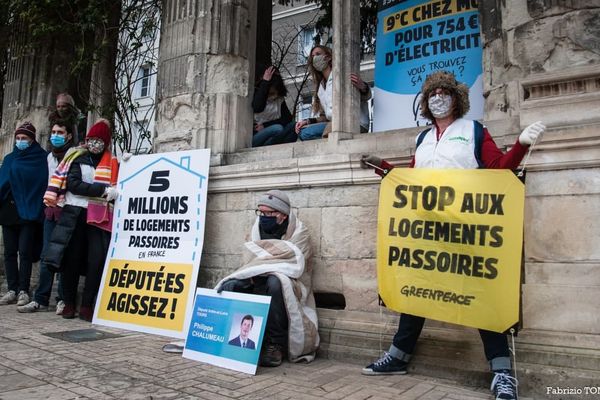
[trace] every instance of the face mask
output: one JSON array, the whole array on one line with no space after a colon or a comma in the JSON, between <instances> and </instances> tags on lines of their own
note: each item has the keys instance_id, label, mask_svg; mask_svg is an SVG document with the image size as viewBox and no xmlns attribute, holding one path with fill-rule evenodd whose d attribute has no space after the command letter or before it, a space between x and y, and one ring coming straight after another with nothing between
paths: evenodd
<instances>
[{"instance_id":1,"label":"face mask","mask_svg":"<svg viewBox=\"0 0 600 400\"><path fill-rule=\"evenodd\" d=\"M259 219L259 225L262 230L266 233L273 233L277 228L279 224L277 222L277 217L275 216L260 216Z\"/></svg>"},{"instance_id":2,"label":"face mask","mask_svg":"<svg viewBox=\"0 0 600 400\"><path fill-rule=\"evenodd\" d=\"M315 69L320 72L324 71L328 66L329 64L327 58L326 60L326 55L317 55L313 57L312 64Z\"/></svg>"},{"instance_id":3,"label":"face mask","mask_svg":"<svg viewBox=\"0 0 600 400\"><path fill-rule=\"evenodd\" d=\"M31 142L26 140L16 140L15 143L16 147L20 150L24 150L28 148L31 144Z\"/></svg>"},{"instance_id":4,"label":"face mask","mask_svg":"<svg viewBox=\"0 0 600 400\"><path fill-rule=\"evenodd\" d=\"M88 140L87 143L87 147L89 151L93 154L99 154L103 152L105 145L104 147L104 142L101 140L95 139L97 140Z\"/></svg>"},{"instance_id":5,"label":"face mask","mask_svg":"<svg viewBox=\"0 0 600 400\"><path fill-rule=\"evenodd\" d=\"M450 114L451 110L452 102L452 95L437 94L429 98L428 103L429 109L435 118L442 118L446 117Z\"/></svg>"},{"instance_id":6,"label":"face mask","mask_svg":"<svg viewBox=\"0 0 600 400\"><path fill-rule=\"evenodd\" d=\"M60 135L54 134L52 134L50 140L51 143L55 148L59 148L65 145L66 141L65 137Z\"/></svg>"}]
</instances>

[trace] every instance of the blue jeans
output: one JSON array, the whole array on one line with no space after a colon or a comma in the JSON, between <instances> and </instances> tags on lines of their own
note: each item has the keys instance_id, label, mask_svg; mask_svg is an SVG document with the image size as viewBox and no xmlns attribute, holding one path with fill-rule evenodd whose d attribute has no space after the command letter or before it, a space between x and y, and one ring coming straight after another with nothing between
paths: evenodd
<instances>
[{"instance_id":1,"label":"blue jeans","mask_svg":"<svg viewBox=\"0 0 600 400\"><path fill-rule=\"evenodd\" d=\"M407 361L413 353L424 324L425 318L408 314L401 313L398 329L393 339L393 343L389 351L392 356ZM485 356L490 363L491 371L507 370L511 370L510 355L507 338L505 334L478 329L483 343Z\"/></svg>"},{"instance_id":2,"label":"blue jeans","mask_svg":"<svg viewBox=\"0 0 600 400\"><path fill-rule=\"evenodd\" d=\"M34 295L34 300L44 306L48 306L52 290L55 274L49 270L44 262L40 262L40 272L39 283ZM53 230L56 225L56 222L45 219L43 229L43 251L44 251L49 242ZM63 299L62 288L62 280L60 274L58 274L58 300Z\"/></svg>"},{"instance_id":3,"label":"blue jeans","mask_svg":"<svg viewBox=\"0 0 600 400\"><path fill-rule=\"evenodd\" d=\"M252 147L258 147L266 145L266 142L278 135L285 129L281 124L275 124L267 127L257 132L253 135L252 142Z\"/></svg>"},{"instance_id":4,"label":"blue jeans","mask_svg":"<svg viewBox=\"0 0 600 400\"><path fill-rule=\"evenodd\" d=\"M318 123L311 124L302 128L299 135L299 140L304 141L318 139L322 138L323 133L326 126L328 122L320 122Z\"/></svg>"}]
</instances>

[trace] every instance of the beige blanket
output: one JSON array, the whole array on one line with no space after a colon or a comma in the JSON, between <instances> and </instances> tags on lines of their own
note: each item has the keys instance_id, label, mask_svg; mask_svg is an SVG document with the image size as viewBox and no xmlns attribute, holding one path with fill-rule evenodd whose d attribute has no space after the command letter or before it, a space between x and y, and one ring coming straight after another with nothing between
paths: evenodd
<instances>
[{"instance_id":1,"label":"beige blanket","mask_svg":"<svg viewBox=\"0 0 600 400\"><path fill-rule=\"evenodd\" d=\"M308 264L310 249L308 231L301 221L296 218L294 213L290 213L288 228L286 233L281 240L261 240L258 225L258 217L252 229L252 241L246 243L245 265L219 282L214 289L218 289L228 279L246 279L260 275L274 275L280 280L288 316L289 326L288 355L289 360L293 362L313 360L320 341L318 330L318 324L314 298L312 290L312 270Z\"/></svg>"}]
</instances>

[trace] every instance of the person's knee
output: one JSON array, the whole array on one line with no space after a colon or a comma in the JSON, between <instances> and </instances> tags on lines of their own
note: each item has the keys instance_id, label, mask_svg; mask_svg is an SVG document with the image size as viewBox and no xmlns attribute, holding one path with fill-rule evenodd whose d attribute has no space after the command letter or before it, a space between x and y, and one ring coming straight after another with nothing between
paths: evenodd
<instances>
[{"instance_id":1,"label":"person's knee","mask_svg":"<svg viewBox=\"0 0 600 400\"><path fill-rule=\"evenodd\" d=\"M275 124L271 126L271 131L272 129L273 134L277 134L283 132L284 128L284 126L280 124Z\"/></svg>"},{"instance_id":2,"label":"person's knee","mask_svg":"<svg viewBox=\"0 0 600 400\"><path fill-rule=\"evenodd\" d=\"M236 281L234 280L230 280L225 282L222 284L222 290L231 292L235 291L236 283Z\"/></svg>"},{"instance_id":3,"label":"person's knee","mask_svg":"<svg viewBox=\"0 0 600 400\"><path fill-rule=\"evenodd\" d=\"M282 293L282 289L281 282L277 277L273 275L269 275L267 278L266 284L267 294L272 295L276 294L280 294Z\"/></svg>"}]
</instances>

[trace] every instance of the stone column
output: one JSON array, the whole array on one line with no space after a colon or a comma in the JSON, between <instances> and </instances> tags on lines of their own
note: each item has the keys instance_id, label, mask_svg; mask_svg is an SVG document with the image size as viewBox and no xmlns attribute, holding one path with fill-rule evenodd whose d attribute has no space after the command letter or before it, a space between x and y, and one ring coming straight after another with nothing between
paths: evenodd
<instances>
[{"instance_id":1,"label":"stone column","mask_svg":"<svg viewBox=\"0 0 600 400\"><path fill-rule=\"evenodd\" d=\"M91 79L89 101L91 108L87 116L87 124L86 133L100 117L114 120L115 92L115 81L116 61L119 43L119 23L121 15L121 7L120 2L114 2L108 11L108 26L114 29L108 29L101 27L97 28L96 33L95 44L99 50L99 56L97 61L93 63L91 73ZM80 139L85 138L85 133L80 133Z\"/></svg>"},{"instance_id":2,"label":"stone column","mask_svg":"<svg viewBox=\"0 0 600 400\"><path fill-rule=\"evenodd\" d=\"M157 152L197 148L212 148L213 163L219 163L220 156L250 145L252 121L251 99L253 83L255 50L256 14L256 2L249 0L236 1L228 0L166 0L164 4L158 71L158 99L155 146Z\"/></svg>"},{"instance_id":3,"label":"stone column","mask_svg":"<svg viewBox=\"0 0 600 400\"><path fill-rule=\"evenodd\" d=\"M11 39L9 45L10 55L7 61L7 67L2 108L2 124L0 128L0 157L13 150L14 140L13 134L16 127L24 121L31 121L38 131L37 140L41 143L46 143L49 131L48 115L54 107L56 94L69 89L70 76L62 71L67 70L74 55L74 49L68 45L51 41L42 46L28 47L29 41L27 32L21 31ZM84 87L82 96L86 96ZM76 96L76 91L70 91ZM82 81L87 78L82 76Z\"/></svg>"},{"instance_id":4,"label":"stone column","mask_svg":"<svg viewBox=\"0 0 600 400\"><path fill-rule=\"evenodd\" d=\"M360 92L351 84L350 75L353 71L358 73L360 68L360 9L357 3L343 0L333 0L333 71L334 77L333 100L332 132L329 139L335 143L342 137L352 133L360 132L360 121L359 117L360 103Z\"/></svg>"}]
</instances>

